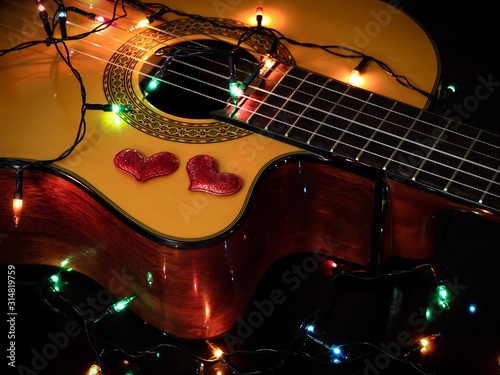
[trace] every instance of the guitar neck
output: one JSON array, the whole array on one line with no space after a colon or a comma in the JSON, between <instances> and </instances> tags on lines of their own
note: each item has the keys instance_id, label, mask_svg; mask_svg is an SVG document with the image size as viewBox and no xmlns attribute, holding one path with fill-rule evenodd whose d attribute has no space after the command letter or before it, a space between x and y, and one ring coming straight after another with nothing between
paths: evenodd
<instances>
[{"instance_id":1,"label":"guitar neck","mask_svg":"<svg viewBox=\"0 0 500 375\"><path fill-rule=\"evenodd\" d=\"M253 94L242 96L238 104L212 113L213 117L328 157L335 156L369 165L385 172L389 177L413 183L428 189L471 202L478 206L495 211L500 211L500 137L406 104L297 67L278 63L257 88L252 86Z\"/></svg>"}]
</instances>

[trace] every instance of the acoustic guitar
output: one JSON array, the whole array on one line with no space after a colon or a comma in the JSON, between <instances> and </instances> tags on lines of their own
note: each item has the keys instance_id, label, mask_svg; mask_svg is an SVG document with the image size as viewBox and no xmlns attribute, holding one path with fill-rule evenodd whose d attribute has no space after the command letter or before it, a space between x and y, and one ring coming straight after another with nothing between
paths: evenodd
<instances>
[{"instance_id":1,"label":"acoustic guitar","mask_svg":"<svg viewBox=\"0 0 500 375\"><path fill-rule=\"evenodd\" d=\"M282 1L168 1L168 6L176 11L160 15L131 1L81 1L66 1L63 15L56 12L55 4L47 2L48 28L58 40L65 25L67 40L63 43L40 43L2 55L0 63L2 122L0 129L0 255L2 264L45 264L70 268L94 279L118 298L137 296L130 308L147 322L173 336L189 339L213 338L229 330L248 309L261 278L274 263L292 254L311 253L318 259L328 256L375 270L390 254L419 260L433 256L434 225L445 210L463 210L496 220L500 208L499 139L495 136L425 111L429 98L418 91L402 86L373 60L367 61L359 88L345 81L361 59L340 57L322 49L273 39L261 32L246 35L244 26L276 29L290 40L324 46L335 45L362 52L379 60L424 92L435 92L440 63L433 44L417 23L395 6L375 0L290 2ZM35 2L6 1L0 5L1 48L5 51L26 42L47 40L47 30ZM14 223L12 201L14 192L22 192L23 206ZM240 84L250 76L247 89L235 96L229 91L229 82ZM106 104L122 104L127 110L119 113L96 110ZM101 16L109 18L128 13L94 33ZM84 105L86 131L81 142L71 149L82 127L82 101ZM66 57L82 79L85 98L79 80L61 57ZM150 23L140 28L137 24L149 14ZM263 18L255 17L258 6ZM67 157L57 158L69 148Z\"/></svg>"}]
</instances>

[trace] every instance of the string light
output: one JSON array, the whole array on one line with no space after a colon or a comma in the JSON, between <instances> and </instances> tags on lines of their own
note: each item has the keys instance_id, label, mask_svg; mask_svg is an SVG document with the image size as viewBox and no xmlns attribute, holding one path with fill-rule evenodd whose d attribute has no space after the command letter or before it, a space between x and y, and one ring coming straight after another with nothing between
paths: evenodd
<instances>
[{"instance_id":1,"label":"string light","mask_svg":"<svg viewBox=\"0 0 500 375\"><path fill-rule=\"evenodd\" d=\"M436 338L440 336L440 334L433 334L431 335L423 338L418 342L419 346L419 349L421 353L426 353L430 350L431 346L431 342L432 344L436 339Z\"/></svg>"},{"instance_id":2,"label":"string light","mask_svg":"<svg viewBox=\"0 0 500 375\"><path fill-rule=\"evenodd\" d=\"M330 359L332 363L339 363L350 358L348 354L345 354L343 350L338 346L334 345L330 345L311 334L314 330L314 325L306 325L306 332L307 330L306 337L307 337L328 350L330 353Z\"/></svg>"},{"instance_id":3,"label":"string light","mask_svg":"<svg viewBox=\"0 0 500 375\"><path fill-rule=\"evenodd\" d=\"M270 70L272 69L276 62L276 60L272 58L270 54L267 54L262 57L261 64L260 75L263 76Z\"/></svg>"},{"instance_id":4,"label":"string light","mask_svg":"<svg viewBox=\"0 0 500 375\"><path fill-rule=\"evenodd\" d=\"M143 100L152 92L156 90L159 85L159 82L157 78L153 77L148 84L144 92L144 95L142 99Z\"/></svg>"},{"instance_id":5,"label":"string light","mask_svg":"<svg viewBox=\"0 0 500 375\"><path fill-rule=\"evenodd\" d=\"M86 374L87 375L101 375L102 373L101 369L98 365L94 364L89 368L89 369Z\"/></svg>"},{"instance_id":6,"label":"string light","mask_svg":"<svg viewBox=\"0 0 500 375\"><path fill-rule=\"evenodd\" d=\"M239 86L236 76L236 68L234 60L234 54L231 50L228 57L229 79L229 88L230 96L234 104L236 105L243 94L243 90Z\"/></svg>"},{"instance_id":7,"label":"string light","mask_svg":"<svg viewBox=\"0 0 500 375\"><path fill-rule=\"evenodd\" d=\"M137 296L130 296L112 305L112 310L113 308L115 312L119 312L125 309L136 297Z\"/></svg>"},{"instance_id":8,"label":"string light","mask_svg":"<svg viewBox=\"0 0 500 375\"><path fill-rule=\"evenodd\" d=\"M314 332L314 325L312 324L306 326L306 331L310 332Z\"/></svg>"},{"instance_id":9,"label":"string light","mask_svg":"<svg viewBox=\"0 0 500 375\"><path fill-rule=\"evenodd\" d=\"M468 309L471 314L474 314L476 311L476 305L472 304L470 304Z\"/></svg>"},{"instance_id":10,"label":"string light","mask_svg":"<svg viewBox=\"0 0 500 375\"><path fill-rule=\"evenodd\" d=\"M112 104L96 104L86 103L86 109L89 110L101 110L107 112L121 113L122 112L130 112L131 108L130 107L126 105Z\"/></svg>"},{"instance_id":11,"label":"string light","mask_svg":"<svg viewBox=\"0 0 500 375\"><path fill-rule=\"evenodd\" d=\"M437 288L438 297L438 301L439 305L445 309L449 309L449 293L447 289L444 285L439 285Z\"/></svg>"},{"instance_id":12,"label":"string light","mask_svg":"<svg viewBox=\"0 0 500 375\"><path fill-rule=\"evenodd\" d=\"M137 297L135 296L129 296L117 302L107 309L102 313L94 319L94 323L97 323L103 319L103 318L113 314L116 312L121 312Z\"/></svg>"},{"instance_id":13,"label":"string light","mask_svg":"<svg viewBox=\"0 0 500 375\"><path fill-rule=\"evenodd\" d=\"M107 23L113 20L110 19L91 12L87 12L81 9L74 7L68 7L67 10L68 12L72 12L83 16L88 18L88 19L92 21L96 21L102 23ZM115 22L113 22L109 23L113 26L117 26Z\"/></svg>"},{"instance_id":14,"label":"string light","mask_svg":"<svg viewBox=\"0 0 500 375\"><path fill-rule=\"evenodd\" d=\"M13 219L16 229L20 222L23 209L23 193L22 189L23 177L23 170L23 168L16 169L16 188L14 193L13 202Z\"/></svg>"},{"instance_id":15,"label":"string light","mask_svg":"<svg viewBox=\"0 0 500 375\"><path fill-rule=\"evenodd\" d=\"M257 9L256 22L257 20L257 27L260 28L262 27L263 15L263 8L260 6L258 6Z\"/></svg>"},{"instance_id":16,"label":"string light","mask_svg":"<svg viewBox=\"0 0 500 375\"><path fill-rule=\"evenodd\" d=\"M135 26L130 29L130 31L133 31L142 28L146 27L150 24L149 23L148 19L144 19L140 21Z\"/></svg>"},{"instance_id":17,"label":"string light","mask_svg":"<svg viewBox=\"0 0 500 375\"><path fill-rule=\"evenodd\" d=\"M56 292L60 292L60 278L59 274L55 274L49 277L50 280L53 288Z\"/></svg>"},{"instance_id":18,"label":"string light","mask_svg":"<svg viewBox=\"0 0 500 375\"><path fill-rule=\"evenodd\" d=\"M219 347L208 340L206 340L206 343L210 349L211 349L214 356L218 359L220 359L224 354L224 353Z\"/></svg>"},{"instance_id":19,"label":"string light","mask_svg":"<svg viewBox=\"0 0 500 375\"><path fill-rule=\"evenodd\" d=\"M49 23L48 14L43 1L41 0L36 0L36 4L39 14L40 17L43 23L43 25L48 37L52 39L52 30Z\"/></svg>"},{"instance_id":20,"label":"string light","mask_svg":"<svg viewBox=\"0 0 500 375\"><path fill-rule=\"evenodd\" d=\"M64 5L60 5L58 12L58 19L61 32L61 36L63 40L66 39L67 39L67 31L66 27L67 15Z\"/></svg>"},{"instance_id":21,"label":"string light","mask_svg":"<svg viewBox=\"0 0 500 375\"><path fill-rule=\"evenodd\" d=\"M369 58L365 56L360 62L352 71L350 76L347 82L354 86L360 86L363 82L364 81L361 75L366 65L370 59Z\"/></svg>"}]
</instances>

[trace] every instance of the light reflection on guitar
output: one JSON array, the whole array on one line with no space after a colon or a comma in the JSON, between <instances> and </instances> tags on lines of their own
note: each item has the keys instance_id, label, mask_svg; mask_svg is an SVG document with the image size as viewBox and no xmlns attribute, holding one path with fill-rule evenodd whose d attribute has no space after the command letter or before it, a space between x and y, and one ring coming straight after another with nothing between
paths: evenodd
<instances>
[{"instance_id":1,"label":"light reflection on guitar","mask_svg":"<svg viewBox=\"0 0 500 375\"><path fill-rule=\"evenodd\" d=\"M353 163L349 169L342 160L328 160L296 147L209 119L191 119L163 112L143 97L142 80L150 74L159 47L181 42L217 37L223 43L234 43L237 34L219 30L192 20L155 24L143 31L129 31L144 16L129 8L129 17L116 22L116 26L78 41L69 42L72 62L81 74L87 89L87 102L100 103L123 97L135 106L130 114L87 112L87 135L71 156L60 162L24 171L24 213L19 227L14 230L10 213L0 218L1 231L9 234L2 242L2 262L65 264L106 286L115 271L133 275L133 279L116 296L137 295L132 309L147 321L170 334L185 338L211 338L228 330L245 311L262 276L273 263L290 254L313 250L367 267L375 267L389 253L424 259L432 254L432 219L442 209L476 210L468 202L450 201L429 192L382 179L379 171ZM80 109L78 86L67 67L61 61L54 49L41 45L2 57L1 77L4 84L0 100L4 117L0 145L2 166L14 166L17 160L51 159L73 142ZM409 17L384 3L369 1L350 2L339 8L327 1L316 1L305 10L294 4L275 2L263 6L273 27L292 39L332 45L332 38L386 61L393 69L405 74L423 90L433 91L439 67L433 46L423 31ZM183 168L194 155L211 155L217 160L219 169L240 175L243 184L237 194L218 196L188 191L189 179ZM165 150L177 156L180 168L170 175L138 183L113 165L113 156L125 148L134 148L149 156ZM7 2L2 4L2 49L10 48L18 42L45 37L36 11L30 6ZM278 52L284 61L344 81L357 62L330 56L315 49L281 46ZM426 107L426 97L400 86L374 66L366 67L364 88L419 107ZM250 22L258 5L251 2L220 8L204 2L169 2L169 6L186 12ZM2 212L10 212L15 179L11 168L0 169ZM75 17L68 21L68 33L80 33L96 26L89 19ZM245 45L263 55L269 42L255 39ZM102 1L91 8L109 16L113 3ZM90 9L84 2L70 2L76 7ZM332 32L325 32L324 24L332 25ZM381 239L380 228L386 229Z\"/></svg>"}]
</instances>

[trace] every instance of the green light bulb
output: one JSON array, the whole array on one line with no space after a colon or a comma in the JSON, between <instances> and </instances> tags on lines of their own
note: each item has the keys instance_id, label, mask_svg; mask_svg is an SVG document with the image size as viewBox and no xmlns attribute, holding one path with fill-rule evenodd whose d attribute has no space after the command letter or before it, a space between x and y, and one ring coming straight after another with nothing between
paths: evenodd
<instances>
[{"instance_id":1,"label":"green light bulb","mask_svg":"<svg viewBox=\"0 0 500 375\"><path fill-rule=\"evenodd\" d=\"M60 290L59 285L60 279L58 274L53 274L55 275L50 276L50 280L51 280L53 285L52 285L55 291L59 292Z\"/></svg>"},{"instance_id":2,"label":"green light bulb","mask_svg":"<svg viewBox=\"0 0 500 375\"><path fill-rule=\"evenodd\" d=\"M119 301L112 306L116 312L119 312L125 309L136 297L137 296L129 296L124 299L120 301Z\"/></svg>"},{"instance_id":3,"label":"green light bulb","mask_svg":"<svg viewBox=\"0 0 500 375\"><path fill-rule=\"evenodd\" d=\"M443 285L439 285L437 289L440 297L443 299L447 299L448 297L448 292L445 286Z\"/></svg>"},{"instance_id":4,"label":"green light bulb","mask_svg":"<svg viewBox=\"0 0 500 375\"><path fill-rule=\"evenodd\" d=\"M148 85L147 89L150 91L155 90L158 86L159 84L157 79L152 79Z\"/></svg>"}]
</instances>

